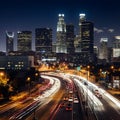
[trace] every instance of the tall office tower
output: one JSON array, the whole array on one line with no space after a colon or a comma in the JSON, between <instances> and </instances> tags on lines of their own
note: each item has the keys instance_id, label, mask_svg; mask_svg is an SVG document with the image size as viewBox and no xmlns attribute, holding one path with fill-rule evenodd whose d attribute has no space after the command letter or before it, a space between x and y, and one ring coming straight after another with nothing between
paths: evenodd
<instances>
[{"instance_id":1,"label":"tall office tower","mask_svg":"<svg viewBox=\"0 0 120 120\"><path fill-rule=\"evenodd\" d=\"M99 58L100 60L104 60L108 61L108 45L107 47L108 43L108 38L101 38L100 43L99 54Z\"/></svg>"},{"instance_id":2,"label":"tall office tower","mask_svg":"<svg viewBox=\"0 0 120 120\"><path fill-rule=\"evenodd\" d=\"M82 14L79 14L79 25L80 27L81 23L86 21L86 16L83 12Z\"/></svg>"},{"instance_id":3,"label":"tall office tower","mask_svg":"<svg viewBox=\"0 0 120 120\"><path fill-rule=\"evenodd\" d=\"M82 22L85 22L86 20L86 16L83 12L82 14L79 14L79 32L77 36L76 41L77 44L76 45L75 52L80 53L81 51L81 41L82 37L81 39L82 35L81 27L82 29L81 25L82 27Z\"/></svg>"},{"instance_id":4,"label":"tall office tower","mask_svg":"<svg viewBox=\"0 0 120 120\"><path fill-rule=\"evenodd\" d=\"M75 52L74 45L74 25L72 24L68 24L70 25L66 25L66 37L67 49L67 53L74 53Z\"/></svg>"},{"instance_id":5,"label":"tall office tower","mask_svg":"<svg viewBox=\"0 0 120 120\"><path fill-rule=\"evenodd\" d=\"M18 40L17 46L17 50L20 51L31 51L32 49L32 32L30 31L20 31L18 32L17 33L17 42Z\"/></svg>"},{"instance_id":6,"label":"tall office tower","mask_svg":"<svg viewBox=\"0 0 120 120\"><path fill-rule=\"evenodd\" d=\"M35 29L35 48L38 53L51 53L52 51L52 29L48 28L39 28Z\"/></svg>"},{"instance_id":7,"label":"tall office tower","mask_svg":"<svg viewBox=\"0 0 120 120\"><path fill-rule=\"evenodd\" d=\"M94 34L93 27L94 29L93 24L92 22L85 21L83 22L82 22L80 26L81 26L81 32L80 30L81 38L81 50L82 52L91 53L91 54L95 52L94 51L93 47L94 45L93 46L94 42L93 38L94 40Z\"/></svg>"},{"instance_id":8,"label":"tall office tower","mask_svg":"<svg viewBox=\"0 0 120 120\"><path fill-rule=\"evenodd\" d=\"M88 64L89 62L93 62L94 58L94 50L93 45L94 47L93 43L94 45L94 36L93 23L86 20L86 16L87 15L83 14L78 15L80 16L79 21L79 41L78 46L81 48L77 49L80 51L78 51L83 57L81 58L84 63L85 61L85 64Z\"/></svg>"},{"instance_id":9,"label":"tall office tower","mask_svg":"<svg viewBox=\"0 0 120 120\"><path fill-rule=\"evenodd\" d=\"M66 25L64 21L64 14L60 14L58 15L59 19L57 25L57 33L56 37L57 35L56 42L56 53L67 53L67 49L66 40Z\"/></svg>"},{"instance_id":10,"label":"tall office tower","mask_svg":"<svg viewBox=\"0 0 120 120\"><path fill-rule=\"evenodd\" d=\"M113 43L113 57L120 57L120 36L115 36Z\"/></svg>"},{"instance_id":11,"label":"tall office tower","mask_svg":"<svg viewBox=\"0 0 120 120\"><path fill-rule=\"evenodd\" d=\"M7 53L14 50L13 40L14 42L14 32L10 32L6 31L6 53L9 54Z\"/></svg>"},{"instance_id":12,"label":"tall office tower","mask_svg":"<svg viewBox=\"0 0 120 120\"><path fill-rule=\"evenodd\" d=\"M76 53L80 53L81 51L81 46L80 35L75 35L74 41L74 45L75 51Z\"/></svg>"}]
</instances>

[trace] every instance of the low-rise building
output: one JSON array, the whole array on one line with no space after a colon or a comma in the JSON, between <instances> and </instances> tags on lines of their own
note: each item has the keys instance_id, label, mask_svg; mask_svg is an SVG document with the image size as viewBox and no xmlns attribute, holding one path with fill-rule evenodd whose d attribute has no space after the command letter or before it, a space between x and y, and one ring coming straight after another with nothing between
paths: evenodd
<instances>
[{"instance_id":1,"label":"low-rise building","mask_svg":"<svg viewBox=\"0 0 120 120\"><path fill-rule=\"evenodd\" d=\"M32 68L30 67L34 67L34 57L32 56L0 56L0 69L13 70L26 70Z\"/></svg>"}]
</instances>

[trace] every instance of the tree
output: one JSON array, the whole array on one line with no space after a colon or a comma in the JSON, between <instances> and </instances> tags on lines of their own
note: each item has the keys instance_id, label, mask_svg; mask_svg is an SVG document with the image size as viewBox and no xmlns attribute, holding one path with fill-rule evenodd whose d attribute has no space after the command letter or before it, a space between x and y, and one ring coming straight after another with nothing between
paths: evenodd
<instances>
[{"instance_id":1,"label":"tree","mask_svg":"<svg viewBox=\"0 0 120 120\"><path fill-rule=\"evenodd\" d=\"M8 82L9 80L6 73L2 71L1 73L0 71L0 88L1 94L2 94L4 99L9 99L9 89Z\"/></svg>"}]
</instances>

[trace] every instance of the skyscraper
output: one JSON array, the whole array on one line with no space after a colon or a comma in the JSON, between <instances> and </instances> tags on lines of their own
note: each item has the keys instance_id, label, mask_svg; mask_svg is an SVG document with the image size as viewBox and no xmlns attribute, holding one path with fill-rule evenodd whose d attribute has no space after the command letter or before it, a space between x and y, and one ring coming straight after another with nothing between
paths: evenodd
<instances>
[{"instance_id":1,"label":"skyscraper","mask_svg":"<svg viewBox=\"0 0 120 120\"><path fill-rule=\"evenodd\" d=\"M35 48L37 52L44 53L48 53L52 52L52 29L48 28L38 28L36 29L35 30Z\"/></svg>"},{"instance_id":2,"label":"skyscraper","mask_svg":"<svg viewBox=\"0 0 120 120\"><path fill-rule=\"evenodd\" d=\"M120 36L115 36L113 43L113 57L120 57Z\"/></svg>"},{"instance_id":3,"label":"skyscraper","mask_svg":"<svg viewBox=\"0 0 120 120\"><path fill-rule=\"evenodd\" d=\"M82 34L81 27L82 29L81 25L82 27L82 22L85 22L86 20L86 16L83 12L82 14L79 14L79 32L77 36L76 34L75 41L75 52L80 53L81 51L81 38L82 40L81 36Z\"/></svg>"},{"instance_id":4,"label":"skyscraper","mask_svg":"<svg viewBox=\"0 0 120 120\"><path fill-rule=\"evenodd\" d=\"M56 53L67 53L67 49L66 40L66 25L64 19L64 14L59 14L58 17L59 17L57 25L57 32L56 45Z\"/></svg>"},{"instance_id":5,"label":"skyscraper","mask_svg":"<svg viewBox=\"0 0 120 120\"><path fill-rule=\"evenodd\" d=\"M83 62L87 63L90 62L91 62L95 59L93 58L94 54L94 47L93 49L94 43L94 36L93 23L86 20L86 16L87 15L83 14L78 15L80 16L79 21L79 31L80 29L79 34L79 39L80 39L78 43L78 47L81 47L77 50L81 50L79 52L81 53L83 57L82 56Z\"/></svg>"},{"instance_id":6,"label":"skyscraper","mask_svg":"<svg viewBox=\"0 0 120 120\"><path fill-rule=\"evenodd\" d=\"M99 58L100 60L104 60L108 61L108 45L107 47L108 42L108 38L101 38L100 42L99 53Z\"/></svg>"},{"instance_id":7,"label":"skyscraper","mask_svg":"<svg viewBox=\"0 0 120 120\"><path fill-rule=\"evenodd\" d=\"M72 24L68 24L70 25L66 25L66 37L67 49L67 53L74 53L75 49L74 48L74 25Z\"/></svg>"},{"instance_id":8,"label":"skyscraper","mask_svg":"<svg viewBox=\"0 0 120 120\"><path fill-rule=\"evenodd\" d=\"M93 28L93 23L92 22L84 21L86 22L82 22L81 27L81 33L80 31L81 35L81 51L84 52L93 53L94 49L93 48L93 44L94 40L93 42L94 36L93 38L94 33Z\"/></svg>"},{"instance_id":9,"label":"skyscraper","mask_svg":"<svg viewBox=\"0 0 120 120\"><path fill-rule=\"evenodd\" d=\"M86 16L83 12L82 14L79 14L79 25L80 27L81 23L86 21Z\"/></svg>"},{"instance_id":10,"label":"skyscraper","mask_svg":"<svg viewBox=\"0 0 120 120\"><path fill-rule=\"evenodd\" d=\"M74 43L75 51L76 53L80 53L81 51L81 42L80 35L76 35L74 39Z\"/></svg>"},{"instance_id":11,"label":"skyscraper","mask_svg":"<svg viewBox=\"0 0 120 120\"><path fill-rule=\"evenodd\" d=\"M9 54L7 53L14 50L13 42L14 44L14 32L10 32L6 31L6 53Z\"/></svg>"},{"instance_id":12,"label":"skyscraper","mask_svg":"<svg viewBox=\"0 0 120 120\"><path fill-rule=\"evenodd\" d=\"M31 51L32 49L32 32L30 31L20 31L18 32L17 33L17 39L18 41L17 46L17 50L20 51Z\"/></svg>"}]
</instances>

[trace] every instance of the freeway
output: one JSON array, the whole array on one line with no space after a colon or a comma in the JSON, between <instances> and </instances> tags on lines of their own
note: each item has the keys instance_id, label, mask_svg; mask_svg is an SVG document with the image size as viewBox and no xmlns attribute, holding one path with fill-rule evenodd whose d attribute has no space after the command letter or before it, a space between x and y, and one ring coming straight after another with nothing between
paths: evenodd
<instances>
[{"instance_id":1,"label":"freeway","mask_svg":"<svg viewBox=\"0 0 120 120\"><path fill-rule=\"evenodd\" d=\"M73 81L70 79L65 77L60 74L56 73L58 74L50 73L45 73L48 75L53 75L54 77L56 76L57 78L58 76L61 81L63 88L61 89L64 89L64 93L58 105L56 110L55 110L53 115L52 116L50 120L62 120L60 119L67 120L84 120L82 111L80 101L78 94L77 89L74 85Z\"/></svg>"},{"instance_id":2,"label":"freeway","mask_svg":"<svg viewBox=\"0 0 120 120\"><path fill-rule=\"evenodd\" d=\"M0 115L0 119L3 120L10 120L8 119L15 120L19 119L30 120L36 119L41 120L61 120L59 119L68 120L107 120L105 119L114 120L119 120L120 112L120 101L115 98L102 88L92 83L85 78L83 77L70 74L61 73L57 73L51 72L53 73L47 73L41 76L45 79L49 79L50 81L48 85L44 88L45 87L40 87L37 92L37 95L36 92L31 93L31 95L27 97L22 100L18 100L2 107L1 108Z\"/></svg>"},{"instance_id":3,"label":"freeway","mask_svg":"<svg viewBox=\"0 0 120 120\"><path fill-rule=\"evenodd\" d=\"M46 91L42 96L37 96L39 97L35 98L35 100L39 100L43 103L30 115L29 113L29 117L28 115L25 120L33 120L33 118L39 119L42 120L47 120L51 119L51 118L57 107L60 101L62 96L63 96L64 92L64 87L60 86L57 84L55 84L55 82L57 83L57 81L60 85L59 79L52 77L47 76L43 76L48 78L49 77L49 79L53 79L54 81L53 80L54 86L52 87L52 91L51 89Z\"/></svg>"},{"instance_id":4,"label":"freeway","mask_svg":"<svg viewBox=\"0 0 120 120\"><path fill-rule=\"evenodd\" d=\"M77 87L78 95L82 103L82 106L84 110L87 114L84 114L83 119L92 120L107 120L105 119L114 120L119 120L120 114L120 101L114 97L101 87L96 85L89 81L85 78L80 76L74 75L73 74L59 73L59 75L55 73L51 73L51 74L55 74L56 76L60 76L64 78L62 79L68 79L72 80L76 87ZM58 111L58 117L56 116L57 119L55 120L59 120L59 116L63 116L64 119L66 115L67 115L65 110L63 109L62 109ZM72 113L69 112L68 114L70 114L67 116L72 116L73 119L73 111L71 111ZM93 119L93 114L96 117L94 118ZM69 118L70 117L66 118L69 119ZM91 117L92 114L92 119Z\"/></svg>"},{"instance_id":5,"label":"freeway","mask_svg":"<svg viewBox=\"0 0 120 120\"><path fill-rule=\"evenodd\" d=\"M61 76L57 74L58 75L54 75L51 77L55 76L53 77L59 78L59 79L61 82L61 86L60 90L53 95L54 96L49 96L45 98L44 99L44 103L35 110L35 112L34 112L25 119L28 120L32 120L34 116L36 119L43 120L59 120L61 119L66 120L70 119L68 120L74 120L72 119L79 120L83 120L82 110L81 109L80 102L77 92L73 83L72 80L64 78L62 77L64 76ZM46 74L46 76L48 76L51 74ZM38 98L36 99L40 99L42 98Z\"/></svg>"},{"instance_id":6,"label":"freeway","mask_svg":"<svg viewBox=\"0 0 120 120\"><path fill-rule=\"evenodd\" d=\"M78 76L72 76L73 80L79 89L80 92L84 93L84 98L83 98L87 103L91 109L95 113L96 117L96 119L101 120L107 120L105 119L114 120L119 120L120 114L120 102L119 100L115 98L102 88L101 88L87 80L88 79Z\"/></svg>"},{"instance_id":7,"label":"freeway","mask_svg":"<svg viewBox=\"0 0 120 120\"><path fill-rule=\"evenodd\" d=\"M60 82L59 79L51 77L45 76L40 76L43 77L45 79L49 79L50 81L49 85L50 84L49 88L48 88L44 91L38 96L34 98L33 97L33 102L24 108L19 111L15 112L10 118L10 120L16 119L14 120L21 119L27 119L25 118L29 117L29 120L34 118L35 116L36 118L35 112L44 105L49 103L51 100L53 95L58 91L59 91L61 84L60 86ZM32 113L33 113L35 114L31 116ZM40 117L38 116L37 116L38 118ZM46 99L47 97L47 101Z\"/></svg>"},{"instance_id":8,"label":"freeway","mask_svg":"<svg viewBox=\"0 0 120 120\"><path fill-rule=\"evenodd\" d=\"M51 100L53 95L57 92L59 91L61 85L59 79L51 77L43 76L41 76L45 79L49 79L49 83L44 86L40 87L37 91L35 91L29 95L28 94L25 98L19 99L15 101L9 103L3 106L1 106L0 115L0 119L3 120L12 120L25 119L33 113L36 113L34 112L38 110L36 109L39 108L41 106L49 105L47 104L50 103Z\"/></svg>"}]
</instances>

